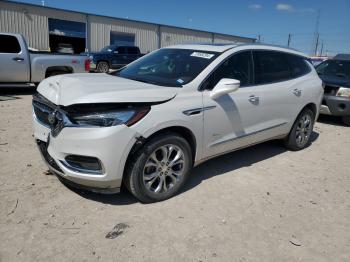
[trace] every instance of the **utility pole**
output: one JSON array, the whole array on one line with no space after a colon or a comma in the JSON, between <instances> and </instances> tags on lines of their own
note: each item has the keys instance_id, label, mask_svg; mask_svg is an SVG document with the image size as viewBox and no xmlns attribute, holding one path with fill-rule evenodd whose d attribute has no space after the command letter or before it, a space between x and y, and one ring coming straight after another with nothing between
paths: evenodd
<instances>
[{"instance_id":1,"label":"utility pole","mask_svg":"<svg viewBox=\"0 0 350 262\"><path fill-rule=\"evenodd\" d=\"M324 42L322 41L321 47L320 56L324 55L323 54Z\"/></svg>"},{"instance_id":2,"label":"utility pole","mask_svg":"<svg viewBox=\"0 0 350 262\"><path fill-rule=\"evenodd\" d=\"M261 35L258 35L258 43L262 42L261 41Z\"/></svg>"},{"instance_id":3,"label":"utility pole","mask_svg":"<svg viewBox=\"0 0 350 262\"><path fill-rule=\"evenodd\" d=\"M288 34L288 42L287 46L290 47L291 39L291 34Z\"/></svg>"},{"instance_id":4,"label":"utility pole","mask_svg":"<svg viewBox=\"0 0 350 262\"><path fill-rule=\"evenodd\" d=\"M319 43L319 33L317 33L317 35L315 47L315 53L314 51L315 55L316 56L317 56L317 52Z\"/></svg>"},{"instance_id":5,"label":"utility pole","mask_svg":"<svg viewBox=\"0 0 350 262\"><path fill-rule=\"evenodd\" d=\"M314 36L315 42L315 46L314 55L317 56L317 52L319 39L319 26L320 14L320 10L318 10L316 21L315 31Z\"/></svg>"}]
</instances>

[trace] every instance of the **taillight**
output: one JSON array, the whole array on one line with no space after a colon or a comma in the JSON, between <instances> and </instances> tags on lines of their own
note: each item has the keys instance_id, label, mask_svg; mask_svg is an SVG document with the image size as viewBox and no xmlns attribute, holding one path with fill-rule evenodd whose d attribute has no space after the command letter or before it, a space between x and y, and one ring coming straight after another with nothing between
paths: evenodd
<instances>
[{"instance_id":1,"label":"taillight","mask_svg":"<svg viewBox=\"0 0 350 262\"><path fill-rule=\"evenodd\" d=\"M87 71L87 73L90 69L90 60L88 59L86 60L85 61L85 71Z\"/></svg>"}]
</instances>

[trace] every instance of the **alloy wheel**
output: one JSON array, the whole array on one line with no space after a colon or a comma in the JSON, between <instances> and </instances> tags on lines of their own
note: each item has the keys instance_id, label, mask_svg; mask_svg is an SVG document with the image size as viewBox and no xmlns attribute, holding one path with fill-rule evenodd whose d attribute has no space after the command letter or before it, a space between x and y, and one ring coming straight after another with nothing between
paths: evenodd
<instances>
[{"instance_id":1,"label":"alloy wheel","mask_svg":"<svg viewBox=\"0 0 350 262\"><path fill-rule=\"evenodd\" d=\"M308 141L312 131L312 120L310 115L306 114L305 113L300 119L297 125L296 132L296 142L299 147L303 147Z\"/></svg>"},{"instance_id":2,"label":"alloy wheel","mask_svg":"<svg viewBox=\"0 0 350 262\"><path fill-rule=\"evenodd\" d=\"M168 191L172 188L178 183L179 183L184 174L185 168L185 156L181 148L177 146L172 144L168 144L160 147L153 151L146 162L143 171L143 181L145 186L147 190L153 193L159 194L164 193Z\"/></svg>"}]
</instances>

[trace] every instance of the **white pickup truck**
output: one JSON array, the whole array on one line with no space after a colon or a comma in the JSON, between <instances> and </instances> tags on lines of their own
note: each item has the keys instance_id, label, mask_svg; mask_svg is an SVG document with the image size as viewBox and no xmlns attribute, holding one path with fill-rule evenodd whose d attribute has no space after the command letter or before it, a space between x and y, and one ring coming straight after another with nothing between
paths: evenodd
<instances>
[{"instance_id":1,"label":"white pickup truck","mask_svg":"<svg viewBox=\"0 0 350 262\"><path fill-rule=\"evenodd\" d=\"M89 71L90 61L87 56L79 55L56 54L52 54L48 52L42 52L30 51L23 36L19 34L4 33L0 33L0 86L32 86L40 82L47 77L55 75L71 73L81 73Z\"/></svg>"}]
</instances>

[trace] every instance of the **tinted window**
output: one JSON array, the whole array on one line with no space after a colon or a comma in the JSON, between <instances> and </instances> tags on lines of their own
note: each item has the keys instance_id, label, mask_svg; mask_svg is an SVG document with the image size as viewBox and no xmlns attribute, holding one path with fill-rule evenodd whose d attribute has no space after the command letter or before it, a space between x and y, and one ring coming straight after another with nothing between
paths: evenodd
<instances>
[{"instance_id":1,"label":"tinted window","mask_svg":"<svg viewBox=\"0 0 350 262\"><path fill-rule=\"evenodd\" d=\"M139 59L133 63L127 66L120 71L116 73L117 76L134 80L163 86L180 87L192 81L200 73L217 57L218 53L214 52L184 49L175 49L165 48L154 52Z\"/></svg>"},{"instance_id":2,"label":"tinted window","mask_svg":"<svg viewBox=\"0 0 350 262\"><path fill-rule=\"evenodd\" d=\"M305 60L305 58L294 55L288 54L286 54L288 61L293 77L299 77L306 74L310 72L311 70L309 66Z\"/></svg>"},{"instance_id":3,"label":"tinted window","mask_svg":"<svg viewBox=\"0 0 350 262\"><path fill-rule=\"evenodd\" d=\"M136 47L127 47L128 54L139 54L139 49Z\"/></svg>"},{"instance_id":4,"label":"tinted window","mask_svg":"<svg viewBox=\"0 0 350 262\"><path fill-rule=\"evenodd\" d=\"M16 37L8 35L0 35L0 53L19 53L21 50L19 43Z\"/></svg>"},{"instance_id":5,"label":"tinted window","mask_svg":"<svg viewBox=\"0 0 350 262\"><path fill-rule=\"evenodd\" d=\"M214 88L217 83L223 78L228 78L240 80L242 87L252 84L253 74L252 57L250 51L246 52L242 52L234 55L230 57L219 66L210 76L204 83L202 88L210 90Z\"/></svg>"},{"instance_id":6,"label":"tinted window","mask_svg":"<svg viewBox=\"0 0 350 262\"><path fill-rule=\"evenodd\" d=\"M316 70L319 75L329 76L333 77L350 79L350 61L340 60L328 60L316 66Z\"/></svg>"},{"instance_id":7,"label":"tinted window","mask_svg":"<svg viewBox=\"0 0 350 262\"><path fill-rule=\"evenodd\" d=\"M126 54L127 52L126 51L126 47L119 47L115 49L117 50L115 51L118 51L118 54Z\"/></svg>"},{"instance_id":8,"label":"tinted window","mask_svg":"<svg viewBox=\"0 0 350 262\"><path fill-rule=\"evenodd\" d=\"M287 58L285 54L280 52L268 51L254 51L255 79L255 84L264 84L276 82L286 80L293 78L289 67Z\"/></svg>"}]
</instances>

